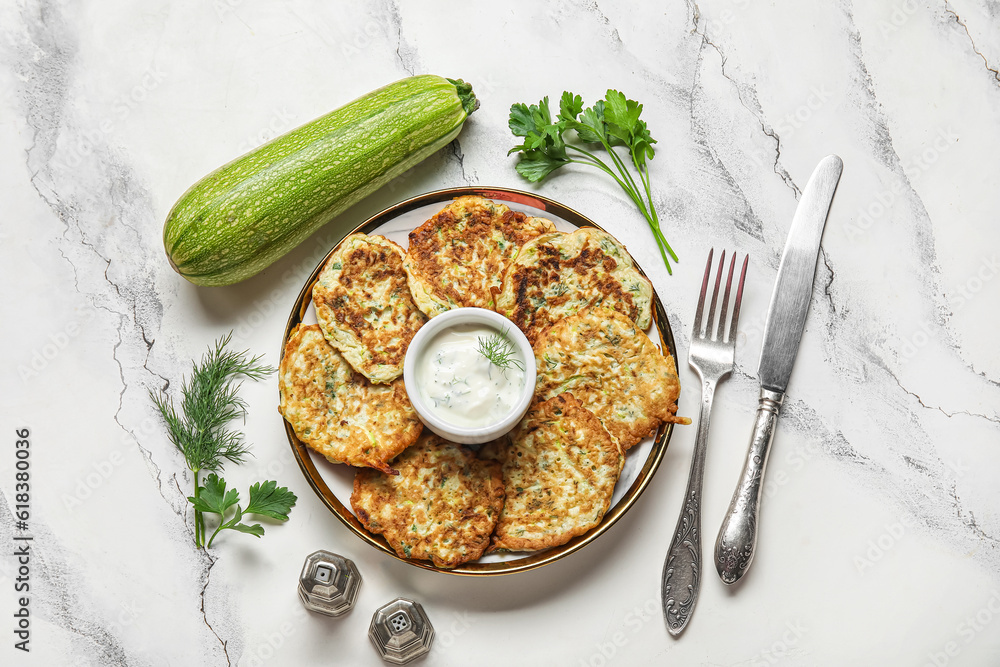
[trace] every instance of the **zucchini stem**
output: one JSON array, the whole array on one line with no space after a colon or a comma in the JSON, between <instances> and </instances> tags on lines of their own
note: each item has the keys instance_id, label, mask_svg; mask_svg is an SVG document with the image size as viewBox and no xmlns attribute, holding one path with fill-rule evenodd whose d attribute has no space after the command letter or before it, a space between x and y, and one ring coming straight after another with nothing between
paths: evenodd
<instances>
[{"instance_id":1,"label":"zucchini stem","mask_svg":"<svg viewBox=\"0 0 1000 667\"><path fill-rule=\"evenodd\" d=\"M455 86L463 108L467 116L471 114L478 109L480 104L472 88L471 84L465 82L461 79L451 79L446 79Z\"/></svg>"}]
</instances>

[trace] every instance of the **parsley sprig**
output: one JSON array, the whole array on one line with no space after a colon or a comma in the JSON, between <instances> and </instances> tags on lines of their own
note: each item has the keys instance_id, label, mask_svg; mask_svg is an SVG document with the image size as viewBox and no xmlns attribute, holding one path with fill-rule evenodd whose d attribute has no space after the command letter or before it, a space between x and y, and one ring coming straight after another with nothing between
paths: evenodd
<instances>
[{"instance_id":1,"label":"parsley sprig","mask_svg":"<svg viewBox=\"0 0 1000 667\"><path fill-rule=\"evenodd\" d=\"M501 372L505 372L512 366L524 372L526 367L516 356L514 345L506 335L506 330L502 330L487 337L478 337L478 352L501 370Z\"/></svg>"},{"instance_id":2,"label":"parsley sprig","mask_svg":"<svg viewBox=\"0 0 1000 667\"><path fill-rule=\"evenodd\" d=\"M635 203L649 224L668 272L673 274L668 256L677 262L678 258L663 235L652 198L647 161L654 157L653 140L644 120L640 120L642 105L609 88L604 99L597 101L594 106L585 109L581 97L567 91L562 94L556 119L552 119L547 96L538 105L514 104L510 108L509 127L515 136L524 137L523 143L511 149L508 153L520 152L516 170L529 181L539 182L554 170L571 163L591 165L611 176ZM611 166L584 146L598 144L611 156ZM632 165L639 178L637 183L615 146L625 146ZM569 129L575 132L576 143L567 142L566 133Z\"/></svg>"},{"instance_id":3,"label":"parsley sprig","mask_svg":"<svg viewBox=\"0 0 1000 667\"><path fill-rule=\"evenodd\" d=\"M252 514L264 516L286 522L290 509L297 500L296 496L285 487L278 488L276 482L268 481L251 485L249 493L249 501L245 510L239 505L239 492L234 488L226 490L226 481L220 478L213 472L207 476L205 485L199 489L200 493L197 497L188 497L197 511L219 514L219 525L208 541L207 547L211 547L216 535L222 530L231 529L261 537L265 531L260 524L248 525L241 522L245 514ZM235 511L227 521L226 512L235 505Z\"/></svg>"},{"instance_id":4,"label":"parsley sprig","mask_svg":"<svg viewBox=\"0 0 1000 667\"><path fill-rule=\"evenodd\" d=\"M240 501L237 489L226 490L225 481L216 475L227 461L236 464L243 463L250 452L241 431L229 428L230 421L245 418L247 405L237 394L240 387L239 377L261 380L274 372L274 368L260 363L260 356L247 359L247 352L234 352L227 349L232 333L216 341L215 346L193 368L191 376L182 383L179 414L172 399L163 391L149 394L166 423L170 440L184 456L187 465L194 475L195 494L188 498L195 509L195 544L199 547L205 546L205 530L204 512L220 515L220 524L208 542L208 547L219 530L229 528L259 536L264 533L261 525L247 526L239 522L244 514L255 514L284 520L297 499L295 495L272 481L255 484L250 490L250 501L245 511L238 506L233 520L225 521L225 511ZM204 486L198 483L201 471L210 472Z\"/></svg>"}]
</instances>

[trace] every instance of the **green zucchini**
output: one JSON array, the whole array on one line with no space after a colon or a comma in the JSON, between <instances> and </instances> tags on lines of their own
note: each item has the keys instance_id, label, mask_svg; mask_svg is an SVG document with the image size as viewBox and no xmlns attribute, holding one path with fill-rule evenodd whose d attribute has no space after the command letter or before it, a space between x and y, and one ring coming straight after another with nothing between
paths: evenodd
<instances>
[{"instance_id":1,"label":"green zucchini","mask_svg":"<svg viewBox=\"0 0 1000 667\"><path fill-rule=\"evenodd\" d=\"M164 245L172 267L186 279L198 285L227 285L249 278L273 263L347 208L452 141L478 103L469 83L423 74L401 80L377 90L273 140L240 157L203 178L182 195L168 215L164 227Z\"/></svg>"}]
</instances>

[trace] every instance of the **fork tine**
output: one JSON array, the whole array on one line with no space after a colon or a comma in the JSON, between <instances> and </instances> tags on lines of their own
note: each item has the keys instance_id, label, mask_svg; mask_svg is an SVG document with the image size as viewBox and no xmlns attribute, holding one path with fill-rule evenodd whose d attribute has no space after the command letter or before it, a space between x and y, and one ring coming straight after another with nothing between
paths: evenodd
<instances>
[{"instance_id":1,"label":"fork tine","mask_svg":"<svg viewBox=\"0 0 1000 667\"><path fill-rule=\"evenodd\" d=\"M732 256L721 308L719 314L719 322L716 340L720 342L728 342L728 338L725 337L726 331L727 318L726 318L736 259L735 251Z\"/></svg>"},{"instance_id":2,"label":"fork tine","mask_svg":"<svg viewBox=\"0 0 1000 667\"><path fill-rule=\"evenodd\" d=\"M705 337L711 340L713 332L713 326L722 274L726 255L725 250L723 250L720 256L719 266L717 274L709 312L706 327Z\"/></svg>"},{"instance_id":3,"label":"fork tine","mask_svg":"<svg viewBox=\"0 0 1000 667\"><path fill-rule=\"evenodd\" d=\"M696 311L693 329L693 338L701 338L701 325L705 299L706 295L713 255L714 249L712 248L709 253L698 303Z\"/></svg>"},{"instance_id":4,"label":"fork tine","mask_svg":"<svg viewBox=\"0 0 1000 667\"><path fill-rule=\"evenodd\" d=\"M746 255L742 268L735 301L729 337L731 339L735 339L738 323L745 279L747 271L749 255Z\"/></svg>"}]
</instances>

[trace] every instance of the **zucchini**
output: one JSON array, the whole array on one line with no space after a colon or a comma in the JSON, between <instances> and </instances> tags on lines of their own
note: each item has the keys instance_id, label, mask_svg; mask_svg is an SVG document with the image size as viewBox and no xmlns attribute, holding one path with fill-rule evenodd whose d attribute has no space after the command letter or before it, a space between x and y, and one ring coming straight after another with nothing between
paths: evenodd
<instances>
[{"instance_id":1,"label":"zucchini","mask_svg":"<svg viewBox=\"0 0 1000 667\"><path fill-rule=\"evenodd\" d=\"M219 168L188 189L171 209L164 226L164 246L172 267L187 280L199 285L227 285L249 278L269 266L347 208L452 141L478 103L469 83L423 74L394 82L281 136Z\"/></svg>"}]
</instances>

